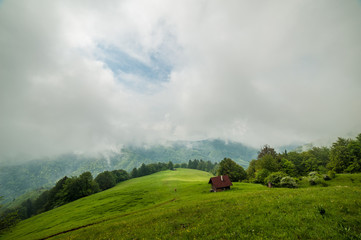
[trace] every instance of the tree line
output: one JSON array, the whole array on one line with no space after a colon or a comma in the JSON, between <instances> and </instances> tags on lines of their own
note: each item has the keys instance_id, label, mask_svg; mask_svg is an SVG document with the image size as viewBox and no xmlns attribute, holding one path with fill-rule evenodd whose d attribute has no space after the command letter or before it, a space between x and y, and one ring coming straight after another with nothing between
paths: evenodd
<instances>
[{"instance_id":1,"label":"tree line","mask_svg":"<svg viewBox=\"0 0 361 240\"><path fill-rule=\"evenodd\" d=\"M135 168L129 173L124 170L105 171L97 175L95 180L90 172L85 172L78 176L70 177L65 176L56 183L54 187L43 192L40 196L35 199L28 199L20 204L20 206L15 209L7 209L2 216L4 218L11 215L11 219L19 218L20 219L26 219L30 217L55 208L76 200L110 188L114 186L118 183L129 179L149 175L161 171L168 170L174 170L174 168L186 168L197 169L205 171L215 171L217 163L211 163L213 162L194 159L195 160L189 160L188 163L176 164L175 165L170 161L167 163L161 163L141 164L140 168Z\"/></svg>"},{"instance_id":2,"label":"tree line","mask_svg":"<svg viewBox=\"0 0 361 240\"><path fill-rule=\"evenodd\" d=\"M159 162L157 163L145 164L143 163L139 168L135 168L134 167L130 174L131 178L139 177L155 173L160 171L167 170L174 170L174 168L183 168L196 169L209 172L216 173L218 164L217 163L213 163L210 161L205 161L201 159L200 160L196 159L192 160L189 160L188 163L179 163L173 164L171 160L167 163L163 163Z\"/></svg>"},{"instance_id":3,"label":"tree line","mask_svg":"<svg viewBox=\"0 0 361 240\"><path fill-rule=\"evenodd\" d=\"M152 174L160 171L167 170L174 170L174 165L171 160L167 163L160 163L162 162L147 164L142 163L140 167L138 168L133 168L130 174L131 178L141 177L144 176Z\"/></svg>"},{"instance_id":4,"label":"tree line","mask_svg":"<svg viewBox=\"0 0 361 240\"><path fill-rule=\"evenodd\" d=\"M0 217L0 237L2 232L7 230L11 228L13 226L17 224L20 220L17 212L13 211L14 212L9 212L5 214L1 214ZM0 196L0 201L2 198L2 196ZM2 208L1 204L0 206L0 210Z\"/></svg>"},{"instance_id":5,"label":"tree line","mask_svg":"<svg viewBox=\"0 0 361 240\"><path fill-rule=\"evenodd\" d=\"M328 180L337 173L352 173L361 172L361 133L354 139L337 138L339 139L332 144L331 148L325 147L312 147L309 151L298 152L294 151L290 152L277 153L273 148L268 145L263 146L258 154L257 159L251 161L247 170L247 178L249 182L264 183L272 183L276 186L282 186L281 181L284 177L284 186L296 187L296 177L308 176L311 184L323 183L323 180Z\"/></svg>"},{"instance_id":6,"label":"tree line","mask_svg":"<svg viewBox=\"0 0 361 240\"><path fill-rule=\"evenodd\" d=\"M7 216L12 216L12 218L26 219L30 217L55 208L79 199L110 188L115 186L116 184L129 179L143 176L169 169L173 170L174 168L173 164L171 161L167 163L143 164L138 168L134 168L130 174L126 171L121 169L120 170L106 171L98 174L94 180L91 172L85 172L78 176L70 177L65 176L56 183L54 187L43 192L40 196L33 200L32 199L28 199L20 204L20 206L15 209L7 209L2 216L4 218Z\"/></svg>"},{"instance_id":7,"label":"tree line","mask_svg":"<svg viewBox=\"0 0 361 240\"><path fill-rule=\"evenodd\" d=\"M179 164L177 165L176 163L176 167L184 168L195 169L213 173L214 174L216 174L218 167L219 166L217 162L213 163L210 161L205 161L201 159L200 160L196 159L192 160L194 161L190 160L189 159L188 164L186 163Z\"/></svg>"},{"instance_id":8,"label":"tree line","mask_svg":"<svg viewBox=\"0 0 361 240\"><path fill-rule=\"evenodd\" d=\"M139 168L135 168L129 173L124 170L105 171L101 173L94 179L90 172L85 172L77 177L64 177L58 181L54 187L42 193L39 197L34 200L28 199L21 204L17 209L7 210L0 218L0 228L15 223L17 218L25 219L37 214L47 211L86 196L108 189L125 180L155 173L160 171L177 168L185 168L196 169L210 172L216 175L228 175L233 182L238 181L245 181L265 184L270 183L274 186L279 187L297 187L297 177L304 176L308 176L310 184L318 184L333 177L337 173L352 173L361 172L361 133L354 139L339 138L330 148L326 147L314 147L307 151L299 152L298 151L277 153L273 148L268 145L263 146L258 153L257 159L252 160L246 170L235 162L229 158L224 158L219 164L208 161L194 159L187 162L189 163L178 163L174 165L170 160L168 163L160 163L142 164Z\"/></svg>"},{"instance_id":9,"label":"tree line","mask_svg":"<svg viewBox=\"0 0 361 240\"><path fill-rule=\"evenodd\" d=\"M43 192L40 196L33 200L29 199L21 203L17 209L6 210L5 215L16 212L20 219L26 219L30 217L55 208L76 200L110 188L123 181L129 179L129 174L124 170L114 170L112 171L105 171L101 173L94 179L90 172L85 172L78 176L69 177L65 176L56 183L54 187Z\"/></svg>"}]
</instances>

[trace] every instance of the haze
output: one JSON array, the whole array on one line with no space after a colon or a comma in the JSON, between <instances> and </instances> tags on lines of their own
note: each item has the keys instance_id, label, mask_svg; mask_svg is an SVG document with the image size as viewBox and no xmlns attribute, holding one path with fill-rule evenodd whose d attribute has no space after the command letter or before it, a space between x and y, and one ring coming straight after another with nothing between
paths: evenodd
<instances>
[{"instance_id":1,"label":"haze","mask_svg":"<svg viewBox=\"0 0 361 240\"><path fill-rule=\"evenodd\" d=\"M0 4L0 158L5 161L13 156L43 156L75 151L80 152L100 151L131 143L160 143L179 140L195 140L215 138L240 142L257 147L267 143L276 146L297 142L334 141L337 136L351 136L361 132L361 2L356 0L342 1L337 0L229 1L114 1L64 1L2 0Z\"/></svg>"}]
</instances>

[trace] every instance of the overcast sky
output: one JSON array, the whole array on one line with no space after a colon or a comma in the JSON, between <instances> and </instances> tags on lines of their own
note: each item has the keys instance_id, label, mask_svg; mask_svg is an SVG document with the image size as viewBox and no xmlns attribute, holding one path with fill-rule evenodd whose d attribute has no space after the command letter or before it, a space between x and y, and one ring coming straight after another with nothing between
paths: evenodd
<instances>
[{"instance_id":1,"label":"overcast sky","mask_svg":"<svg viewBox=\"0 0 361 240\"><path fill-rule=\"evenodd\" d=\"M361 1L341 0L219 1L160 1L139 0L119 1L92 1L2 0L0 4L0 151L2 158L18 154L37 156L76 151L98 151L130 143L155 143L178 140L197 140L215 138L237 141L257 147L267 143L274 146L296 142L334 141L337 136L353 136L361 131Z\"/></svg>"}]
</instances>

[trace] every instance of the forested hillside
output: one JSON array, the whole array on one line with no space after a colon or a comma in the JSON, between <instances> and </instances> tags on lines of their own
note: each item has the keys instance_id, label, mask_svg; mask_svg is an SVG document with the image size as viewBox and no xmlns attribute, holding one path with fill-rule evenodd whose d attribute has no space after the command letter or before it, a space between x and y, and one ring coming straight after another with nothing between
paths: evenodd
<instances>
[{"instance_id":1,"label":"forested hillside","mask_svg":"<svg viewBox=\"0 0 361 240\"><path fill-rule=\"evenodd\" d=\"M33 161L15 165L8 164L0 168L0 196L4 196L3 201L11 201L27 191L43 187L51 187L61 178L65 176L77 176L87 171L91 172L94 176L106 170L123 169L130 172L134 167L139 167L143 163L147 164L161 162L167 162L172 161L174 164L187 162L191 159L202 159L206 161L218 162L225 157L231 158L245 168L248 166L248 162L255 158L258 150L244 145L240 143L230 142L227 143L220 140L204 140L206 141L188 142L176 142L168 145L140 146L127 146L122 148L120 152L105 152L101 153L96 156L88 156L76 154L65 154L54 158L33 160Z\"/></svg>"}]
</instances>

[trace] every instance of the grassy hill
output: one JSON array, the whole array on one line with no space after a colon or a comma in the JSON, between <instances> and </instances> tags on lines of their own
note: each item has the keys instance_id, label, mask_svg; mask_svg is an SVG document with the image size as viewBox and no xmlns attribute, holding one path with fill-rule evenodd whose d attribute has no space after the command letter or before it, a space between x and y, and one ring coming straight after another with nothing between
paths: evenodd
<instances>
[{"instance_id":1,"label":"grassy hill","mask_svg":"<svg viewBox=\"0 0 361 240\"><path fill-rule=\"evenodd\" d=\"M42 239L53 236L49 239L182 239L263 239L267 238L278 239L361 239L361 174L341 175L330 181L328 187L313 187L294 189L270 189L260 185L244 183L235 183L230 191L218 193L209 193L210 186L207 184L211 174L202 171L187 169L178 169L174 171L165 171L124 182L111 189L79 200L21 222L9 233L3 235L1 239Z\"/></svg>"},{"instance_id":2,"label":"grassy hill","mask_svg":"<svg viewBox=\"0 0 361 240\"><path fill-rule=\"evenodd\" d=\"M130 171L135 167L139 167L143 163L147 164L161 162L183 163L195 159L202 159L206 161L219 162L225 157L231 158L242 166L246 168L251 160L257 157L258 150L244 145L240 143L230 142L225 142L221 140L203 140L205 141L181 142L171 142L167 145L137 146L132 145L123 147L117 151L105 151L95 155L77 154L65 154L55 157L23 162L20 159L18 163L7 162L0 162L0 196L3 196L2 203L9 202L27 192L44 187L52 187L57 181L65 176L77 176L84 172L89 171L95 176L101 172L107 170L122 169Z\"/></svg>"}]
</instances>

